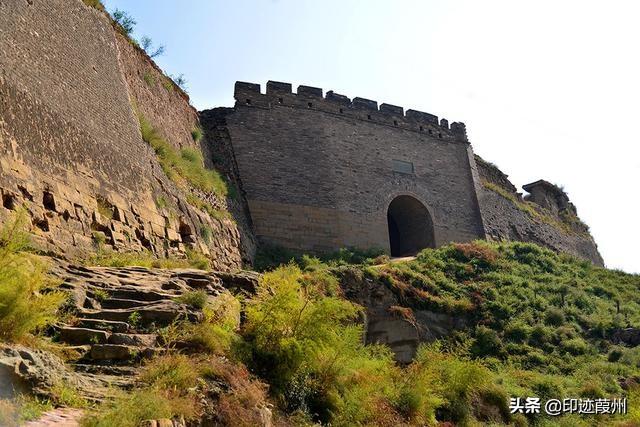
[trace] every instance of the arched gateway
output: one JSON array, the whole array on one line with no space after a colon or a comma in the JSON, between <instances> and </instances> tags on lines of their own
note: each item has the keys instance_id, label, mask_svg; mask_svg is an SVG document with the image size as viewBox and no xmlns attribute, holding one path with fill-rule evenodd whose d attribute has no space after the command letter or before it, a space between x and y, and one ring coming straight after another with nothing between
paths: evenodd
<instances>
[{"instance_id":1,"label":"arched gateway","mask_svg":"<svg viewBox=\"0 0 640 427\"><path fill-rule=\"evenodd\" d=\"M414 255L422 249L426 248L435 247L433 224L431 217L426 207L418 200L412 196L402 195L393 199L388 208L387 215L391 256L405 256Z\"/></svg>"}]
</instances>

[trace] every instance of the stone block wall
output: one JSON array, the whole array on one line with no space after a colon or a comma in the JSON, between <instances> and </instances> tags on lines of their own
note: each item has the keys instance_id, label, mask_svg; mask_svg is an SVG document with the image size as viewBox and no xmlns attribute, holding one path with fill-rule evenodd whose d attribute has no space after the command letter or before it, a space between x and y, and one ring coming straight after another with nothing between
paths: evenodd
<instances>
[{"instance_id":1,"label":"stone block wall","mask_svg":"<svg viewBox=\"0 0 640 427\"><path fill-rule=\"evenodd\" d=\"M550 198L539 196L530 201L515 192L515 187L508 180L506 175L496 172L497 168L476 156L476 162L482 184L478 194L487 236L491 241L511 240L535 243L560 252L564 252L589 260L596 265L603 267L604 263L593 238L586 227L577 220L575 208L568 200L565 193L561 199L566 202L566 206L560 210L556 201L558 197L553 197L553 203L549 203ZM531 215L529 210L519 208L521 203L529 203L530 209L535 209L540 215ZM549 210L550 205L556 206ZM576 220L570 222L571 217Z\"/></svg>"},{"instance_id":2,"label":"stone block wall","mask_svg":"<svg viewBox=\"0 0 640 427\"><path fill-rule=\"evenodd\" d=\"M295 94L288 83L268 82L266 94L261 93L259 85L237 82L235 91L236 105L226 120L239 172L256 234L262 241L300 250L324 252L344 247L378 248L389 250L389 235L387 223L387 209L392 200L399 195L411 195L428 208L434 225L435 246L452 241L466 241L485 236L476 196L475 168L463 124L455 123L450 126L446 120L429 114L394 106L360 98L351 99L329 91L323 98L322 89L300 86ZM394 166L398 161L411 166L409 173L398 172Z\"/></svg>"},{"instance_id":3,"label":"stone block wall","mask_svg":"<svg viewBox=\"0 0 640 427\"><path fill-rule=\"evenodd\" d=\"M116 34L107 16L77 0L9 0L0 2L0 189L0 222L21 206L25 207L33 224L34 241L41 249L69 258L84 257L95 251L98 240L118 251L150 250L159 256L182 255L188 246L208 254L217 269L233 269L241 266L240 236L234 220L228 218L214 218L186 203L184 192L167 179L152 149L142 140L133 104L137 106L171 143L178 147L194 143L190 134L198 115L178 91L170 92L160 86L148 90L143 76L147 69L158 71L148 59Z\"/></svg>"},{"instance_id":4,"label":"stone block wall","mask_svg":"<svg viewBox=\"0 0 640 427\"><path fill-rule=\"evenodd\" d=\"M187 147L200 147L193 139L191 132L199 125L197 110L190 104L188 95L172 82L158 67L141 48L134 45L124 36L116 31L116 41L122 72L125 79L129 95L134 102L137 112L141 114L151 123L158 128L167 141L178 148Z\"/></svg>"}]
</instances>

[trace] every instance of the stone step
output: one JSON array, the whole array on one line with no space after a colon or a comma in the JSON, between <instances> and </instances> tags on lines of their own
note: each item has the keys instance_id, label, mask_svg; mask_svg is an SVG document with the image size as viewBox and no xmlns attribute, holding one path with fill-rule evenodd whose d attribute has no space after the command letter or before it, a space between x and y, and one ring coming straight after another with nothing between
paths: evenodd
<instances>
[{"instance_id":1,"label":"stone step","mask_svg":"<svg viewBox=\"0 0 640 427\"><path fill-rule=\"evenodd\" d=\"M155 347L157 343L157 338L158 338L156 334L127 334L115 333L110 335L107 343L113 344L117 344L133 346L142 347Z\"/></svg>"},{"instance_id":2,"label":"stone step","mask_svg":"<svg viewBox=\"0 0 640 427\"><path fill-rule=\"evenodd\" d=\"M72 365L72 366L76 372L91 374L101 375L122 376L133 377L137 374L138 370L137 368L130 366L115 366L112 364L105 365L97 364L81 363L77 363Z\"/></svg>"},{"instance_id":3,"label":"stone step","mask_svg":"<svg viewBox=\"0 0 640 427\"><path fill-rule=\"evenodd\" d=\"M91 344L83 344L80 345L65 346L65 351L69 352L68 356L70 360L73 359L81 359L87 356L91 349Z\"/></svg>"},{"instance_id":4,"label":"stone step","mask_svg":"<svg viewBox=\"0 0 640 427\"><path fill-rule=\"evenodd\" d=\"M115 309L128 308L139 307L151 304L152 302L129 299L111 298L100 302L100 304L103 309Z\"/></svg>"},{"instance_id":5,"label":"stone step","mask_svg":"<svg viewBox=\"0 0 640 427\"><path fill-rule=\"evenodd\" d=\"M110 289L109 293L112 298L126 299L139 301L150 302L159 301L170 300L175 296L171 294L161 293L156 291L144 289L135 289L122 287L115 289Z\"/></svg>"},{"instance_id":6,"label":"stone step","mask_svg":"<svg viewBox=\"0 0 640 427\"><path fill-rule=\"evenodd\" d=\"M139 308L117 309L105 309L94 311L84 311L80 313L84 318L105 320L112 321L126 322L130 324L135 320L134 317L138 317L137 321L139 326L148 326L152 324L156 326L167 326L175 320L179 318L194 322L202 321L202 312L197 312L187 311L175 303L162 303L164 304L153 306L146 306ZM132 313L138 313L136 316Z\"/></svg>"},{"instance_id":7,"label":"stone step","mask_svg":"<svg viewBox=\"0 0 640 427\"><path fill-rule=\"evenodd\" d=\"M92 329L80 327L63 326L59 331L59 337L60 341L73 345L94 344L106 343L109 337L109 333L102 330Z\"/></svg>"},{"instance_id":8,"label":"stone step","mask_svg":"<svg viewBox=\"0 0 640 427\"><path fill-rule=\"evenodd\" d=\"M96 319L83 318L78 320L79 321L77 326L82 327L120 333L124 333L128 332L131 328L129 324L125 322L121 321L115 321Z\"/></svg>"},{"instance_id":9,"label":"stone step","mask_svg":"<svg viewBox=\"0 0 640 427\"><path fill-rule=\"evenodd\" d=\"M122 376L118 375L97 374L86 373L82 375L87 379L90 379L100 384L107 389L111 391L115 387L127 390L133 388L134 383L135 381L133 377Z\"/></svg>"},{"instance_id":10,"label":"stone step","mask_svg":"<svg viewBox=\"0 0 640 427\"><path fill-rule=\"evenodd\" d=\"M161 351L160 349L145 347L147 348L116 344L97 344L93 345L89 354L90 359L96 361L104 361L108 360L119 361L129 361L136 360L140 358L150 358Z\"/></svg>"}]
</instances>

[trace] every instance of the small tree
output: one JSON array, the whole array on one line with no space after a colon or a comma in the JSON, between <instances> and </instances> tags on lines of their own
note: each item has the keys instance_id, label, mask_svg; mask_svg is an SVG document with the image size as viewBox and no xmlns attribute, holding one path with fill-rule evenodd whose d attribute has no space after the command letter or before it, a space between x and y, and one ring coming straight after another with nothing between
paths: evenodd
<instances>
[{"instance_id":1,"label":"small tree","mask_svg":"<svg viewBox=\"0 0 640 427\"><path fill-rule=\"evenodd\" d=\"M162 55L165 51L165 45L160 45L153 50L153 43L151 38L145 35L140 40L140 45L145 52L152 58Z\"/></svg>"},{"instance_id":2,"label":"small tree","mask_svg":"<svg viewBox=\"0 0 640 427\"><path fill-rule=\"evenodd\" d=\"M115 9L111 15L113 19L119 26L124 33L129 36L134 30L136 22L128 13L119 9Z\"/></svg>"},{"instance_id":3,"label":"small tree","mask_svg":"<svg viewBox=\"0 0 640 427\"><path fill-rule=\"evenodd\" d=\"M186 92L187 85L187 81L183 74L178 74L180 75L171 75L169 76L174 83L184 91Z\"/></svg>"}]
</instances>

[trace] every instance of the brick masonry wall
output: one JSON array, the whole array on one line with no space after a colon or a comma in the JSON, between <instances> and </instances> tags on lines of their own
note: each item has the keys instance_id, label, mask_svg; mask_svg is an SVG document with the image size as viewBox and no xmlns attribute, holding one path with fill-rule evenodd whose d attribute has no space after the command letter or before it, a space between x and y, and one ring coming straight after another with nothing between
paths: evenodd
<instances>
[{"instance_id":1,"label":"brick masonry wall","mask_svg":"<svg viewBox=\"0 0 640 427\"><path fill-rule=\"evenodd\" d=\"M199 124L197 110L189 104L189 97L172 83L146 54L143 50L133 45L121 34L115 33L120 63L130 96L135 102L137 110L151 123L159 129L165 138L177 148L199 146L193 140L191 133Z\"/></svg>"},{"instance_id":2,"label":"brick masonry wall","mask_svg":"<svg viewBox=\"0 0 640 427\"><path fill-rule=\"evenodd\" d=\"M257 247L247 203L243 193L237 166L232 148L231 141L226 122L227 115L232 112L232 108L220 107L199 112L200 123L205 135L201 143L205 161L209 167L214 168L224 176L227 182L231 196L227 198L226 205L236 222L240 237L240 247L243 256L248 263L252 263Z\"/></svg>"},{"instance_id":3,"label":"brick masonry wall","mask_svg":"<svg viewBox=\"0 0 640 427\"><path fill-rule=\"evenodd\" d=\"M303 96L301 88L296 95L286 91L261 94L252 87L245 88L241 84L236 86L236 110L227 117L228 127L243 186L251 213L256 235L264 241L302 250L325 251L347 246L389 248L387 221L387 207L396 196L405 194L414 196L426 206L432 216L436 246L453 241L466 241L485 236L476 197L473 160L468 143L444 122L432 121L414 122L399 111L393 114L377 109L360 109L317 96ZM405 174L393 171L393 159L413 163L415 174Z\"/></svg>"},{"instance_id":4,"label":"brick masonry wall","mask_svg":"<svg viewBox=\"0 0 640 427\"><path fill-rule=\"evenodd\" d=\"M187 247L193 247L209 255L217 269L235 269L241 265L238 230L231 219L217 219L188 205L182 192L165 176L152 149L142 140L137 119L131 105L135 95L140 96L139 107L159 123L154 123L177 147L192 143L190 131L198 116L186 99L176 94L163 95L159 89L145 94L143 84L133 79L151 65L145 57L129 49L118 39L107 17L77 0L7 0L0 2L0 214L0 222L24 204L33 223L34 243L42 249L70 258L88 256L96 247L94 236L102 234L108 246L123 251L148 249L160 256L183 254ZM204 241L199 231L206 227L211 230L212 240ZM168 207L159 208L156 202L161 197L168 201Z\"/></svg>"}]
</instances>

